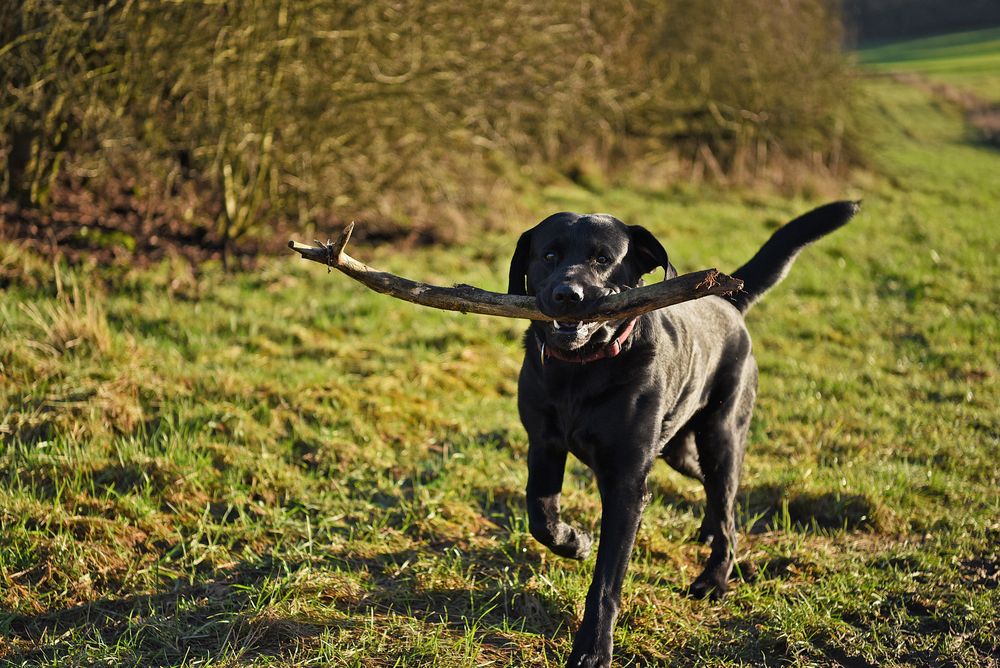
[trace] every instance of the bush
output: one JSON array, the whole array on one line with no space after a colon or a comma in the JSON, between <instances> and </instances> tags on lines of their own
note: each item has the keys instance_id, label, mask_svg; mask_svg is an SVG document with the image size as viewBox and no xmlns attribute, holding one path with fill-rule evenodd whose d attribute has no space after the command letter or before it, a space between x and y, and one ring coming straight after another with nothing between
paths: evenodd
<instances>
[{"instance_id":1,"label":"bush","mask_svg":"<svg viewBox=\"0 0 1000 668\"><path fill-rule=\"evenodd\" d=\"M671 156L719 178L752 178L777 159L807 160L813 166L835 167L842 162L850 126L848 73L839 53L839 21L821 0L751 1L638 0L619 6L560 0L549 3L497 0L475 3L305 0L159 3L110 1L71 10L61 3L21 2L4 11L0 69L12 73L2 108L7 194L25 204L44 205L43 188L35 183L59 172L59 158L68 147L97 161L90 175L115 164L115 153L148 156L143 163L159 183L193 180L204 184L201 217L210 218L217 236L227 242L277 219L377 216L410 226L435 218L450 226L460 216L439 214L495 208L496 186L513 165L540 164L570 171L583 162L613 173L632 161Z\"/></svg>"}]
</instances>

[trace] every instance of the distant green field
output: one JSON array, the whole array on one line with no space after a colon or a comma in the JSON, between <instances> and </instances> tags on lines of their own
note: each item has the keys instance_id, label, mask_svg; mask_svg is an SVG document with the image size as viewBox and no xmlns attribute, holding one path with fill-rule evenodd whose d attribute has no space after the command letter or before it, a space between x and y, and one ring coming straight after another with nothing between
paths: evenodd
<instances>
[{"instance_id":1,"label":"distant green field","mask_svg":"<svg viewBox=\"0 0 1000 668\"><path fill-rule=\"evenodd\" d=\"M142 270L86 266L72 269L0 244L0 664L14 666L560 666L568 653L595 561L566 562L545 551L527 533L523 499L526 441L514 404L523 323L428 310L390 300L293 256L265 260L257 271L228 275L211 265L194 272L180 259ZM803 253L787 279L747 316L762 377L740 497L739 579L723 602L693 601L682 594L707 554L688 540L699 526L704 499L698 484L660 466L626 585L616 641L616 666L998 666L1000 596L1000 262L1000 153L969 142L959 112L936 104L926 92L880 77L863 81L870 170L856 173L836 197L865 198L864 210L852 223ZM680 269L736 268L783 222L833 196L788 201L773 194L703 189L589 191L564 183L525 196L537 219L559 209L606 211L655 231ZM416 279L502 289L515 235L484 237L454 248L353 248L354 256ZM564 505L570 520L596 529L600 499L587 469L574 462L566 479Z\"/></svg>"},{"instance_id":2,"label":"distant green field","mask_svg":"<svg viewBox=\"0 0 1000 668\"><path fill-rule=\"evenodd\" d=\"M932 80L967 88L987 100L1000 103L1000 27L984 30L952 34L893 43L861 50L858 58L862 65L880 71L909 72L925 75Z\"/></svg>"}]
</instances>

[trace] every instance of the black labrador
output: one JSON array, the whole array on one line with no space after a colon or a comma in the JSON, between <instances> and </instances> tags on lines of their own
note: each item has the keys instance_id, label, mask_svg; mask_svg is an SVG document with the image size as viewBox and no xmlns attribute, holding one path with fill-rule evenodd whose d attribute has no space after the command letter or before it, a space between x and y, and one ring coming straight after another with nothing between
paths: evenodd
<instances>
[{"instance_id":1,"label":"black labrador","mask_svg":"<svg viewBox=\"0 0 1000 668\"><path fill-rule=\"evenodd\" d=\"M733 564L736 537L734 506L757 384L757 369L743 315L760 296L783 278L801 249L849 221L859 204L839 201L814 210L780 228L749 262L732 274L744 281L744 290L730 298L708 297L658 310L627 321L579 323L571 319L592 300L639 285L643 275L661 266L669 279L677 274L661 244L643 227L626 225L608 214L557 213L521 235L510 265L508 293L535 296L539 309L553 320L532 322L525 336L526 353L519 379L519 412L529 438L526 500L531 534L559 556L583 560L590 553L592 537L560 518L560 495L567 456L570 452L593 470L602 501L599 550L582 622L573 644L569 666L610 666L613 628L619 611L622 584L647 499L647 478L657 458L703 483L707 501L699 538L712 544L705 570L689 586L691 596L716 598L724 595Z\"/></svg>"}]
</instances>

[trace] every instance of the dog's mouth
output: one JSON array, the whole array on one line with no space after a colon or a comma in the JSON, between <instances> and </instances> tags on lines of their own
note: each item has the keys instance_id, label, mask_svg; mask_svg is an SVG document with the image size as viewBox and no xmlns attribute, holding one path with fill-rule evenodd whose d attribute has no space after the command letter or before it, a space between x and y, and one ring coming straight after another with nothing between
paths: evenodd
<instances>
[{"instance_id":1,"label":"dog's mouth","mask_svg":"<svg viewBox=\"0 0 1000 668\"><path fill-rule=\"evenodd\" d=\"M576 350L587 344L595 332L600 326L601 322L574 322L554 320L548 324L548 338L552 344L561 349L568 350Z\"/></svg>"},{"instance_id":2,"label":"dog's mouth","mask_svg":"<svg viewBox=\"0 0 1000 668\"><path fill-rule=\"evenodd\" d=\"M570 334L574 335L587 328L587 325L591 325L595 323L571 322L561 322L557 320L552 320L552 326L555 332L559 334Z\"/></svg>"}]
</instances>

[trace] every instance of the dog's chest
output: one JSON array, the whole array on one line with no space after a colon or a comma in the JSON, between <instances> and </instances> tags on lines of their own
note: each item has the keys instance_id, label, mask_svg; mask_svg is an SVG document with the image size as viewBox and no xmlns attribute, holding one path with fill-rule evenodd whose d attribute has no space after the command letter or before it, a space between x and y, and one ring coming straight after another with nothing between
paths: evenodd
<instances>
[{"instance_id":1,"label":"dog's chest","mask_svg":"<svg viewBox=\"0 0 1000 668\"><path fill-rule=\"evenodd\" d=\"M592 368L588 365L546 373L545 381L547 402L545 423L546 439L571 452L587 464L592 464L602 449L626 447L627 433L622 428L622 418L635 413L634 398L634 378L625 379L602 368Z\"/></svg>"}]
</instances>

